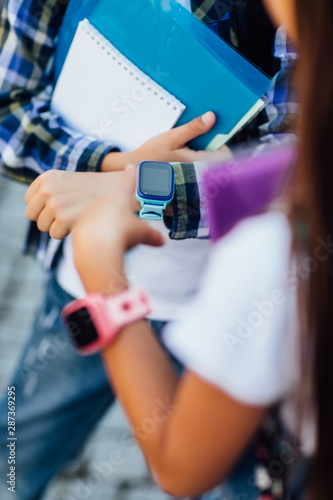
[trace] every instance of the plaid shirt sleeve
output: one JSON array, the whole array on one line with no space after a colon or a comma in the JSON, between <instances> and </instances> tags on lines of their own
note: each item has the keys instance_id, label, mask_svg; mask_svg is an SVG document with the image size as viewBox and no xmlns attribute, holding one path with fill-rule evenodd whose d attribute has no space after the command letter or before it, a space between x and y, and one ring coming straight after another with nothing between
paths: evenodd
<instances>
[{"instance_id":1,"label":"plaid shirt sleeve","mask_svg":"<svg viewBox=\"0 0 333 500\"><path fill-rule=\"evenodd\" d=\"M272 80L272 84L267 94L268 103L264 111L265 117L264 124L259 127L259 147L262 148L262 143L275 143L283 140L288 133L296 130L299 113L299 97L294 81L294 64L297 56L295 50L290 44L287 39L284 28L280 28L277 33L275 44L275 56L281 59L281 69ZM177 181L173 203L174 218L165 217L165 223L170 231L170 237L174 239L199 238L209 238L209 229L205 209L201 178L203 171L209 167L201 163L192 163L182 164L176 163L174 167Z\"/></svg>"},{"instance_id":2,"label":"plaid shirt sleeve","mask_svg":"<svg viewBox=\"0 0 333 500\"><path fill-rule=\"evenodd\" d=\"M164 220L165 224L170 231L169 234L170 238L179 240L190 238L209 238L209 232L208 225L206 222L207 219L204 214L203 195L202 190L201 175L207 167L205 163L173 163L175 174L175 194L172 202L173 208L173 217L164 216Z\"/></svg>"},{"instance_id":3,"label":"plaid shirt sleeve","mask_svg":"<svg viewBox=\"0 0 333 500\"><path fill-rule=\"evenodd\" d=\"M64 170L93 171L99 170L103 157L114 148L112 144L98 141L91 137L87 137L67 128L59 116L53 113L50 108L50 102L53 89L53 71L54 55L58 33L66 8L67 2L56 0L8 0L3 10L0 29L0 171L22 182L30 182L38 175L51 168Z\"/></svg>"}]
</instances>

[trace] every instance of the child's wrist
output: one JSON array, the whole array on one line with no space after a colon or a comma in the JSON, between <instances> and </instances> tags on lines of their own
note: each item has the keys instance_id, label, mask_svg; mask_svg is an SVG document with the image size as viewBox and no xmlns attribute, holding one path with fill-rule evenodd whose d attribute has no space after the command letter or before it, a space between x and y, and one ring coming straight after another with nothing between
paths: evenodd
<instances>
[{"instance_id":1,"label":"child's wrist","mask_svg":"<svg viewBox=\"0 0 333 500\"><path fill-rule=\"evenodd\" d=\"M140 147L140 149L129 152L113 152L109 153L104 157L101 168L101 172L108 172L125 170L126 166L131 164L136 166L143 160L139 158L141 155ZM133 193L132 204L132 208L134 212L139 212L141 208L141 205L136 198L135 193ZM173 207L171 203L166 207L165 214L171 217L173 216Z\"/></svg>"},{"instance_id":2,"label":"child's wrist","mask_svg":"<svg viewBox=\"0 0 333 500\"><path fill-rule=\"evenodd\" d=\"M111 152L106 154L102 161L101 168L101 172L107 172L120 171L125 169L126 165L133 162L131 160L132 156L132 152Z\"/></svg>"}]
</instances>

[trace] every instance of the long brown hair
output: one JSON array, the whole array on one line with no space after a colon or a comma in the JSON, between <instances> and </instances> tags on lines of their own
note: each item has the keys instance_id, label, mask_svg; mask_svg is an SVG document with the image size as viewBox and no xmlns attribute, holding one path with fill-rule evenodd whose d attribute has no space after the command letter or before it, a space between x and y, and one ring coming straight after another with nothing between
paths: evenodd
<instances>
[{"instance_id":1,"label":"long brown hair","mask_svg":"<svg viewBox=\"0 0 333 500\"><path fill-rule=\"evenodd\" d=\"M317 270L309 276L309 294L306 309L308 345L314 344L313 381L314 398L317 420L317 447L311 472L310 491L310 498L314 500L328 500L333 497L333 272L333 58L332 54L333 42L333 0L295 0L300 56L299 72L302 103L301 121L300 125L301 147L300 181L303 192L303 207L309 219L310 229L309 247L310 255L313 255L320 241L325 243L326 256L322 257Z\"/></svg>"}]
</instances>

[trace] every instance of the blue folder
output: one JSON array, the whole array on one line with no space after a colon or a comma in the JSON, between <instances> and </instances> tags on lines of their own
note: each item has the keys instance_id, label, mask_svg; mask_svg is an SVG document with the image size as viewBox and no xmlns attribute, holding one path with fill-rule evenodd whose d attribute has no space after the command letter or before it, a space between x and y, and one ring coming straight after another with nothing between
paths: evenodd
<instances>
[{"instance_id":1,"label":"blue folder","mask_svg":"<svg viewBox=\"0 0 333 500\"><path fill-rule=\"evenodd\" d=\"M196 149L205 149L218 134L228 134L265 93L270 85L270 79L225 42L209 28L175 0L100 0L96 3L91 0L70 0L61 30L56 57L55 78L57 79L60 73L79 21L86 18L120 51L146 74L182 102L187 107L176 125L185 123L209 110L214 111L217 117L217 122L211 131L191 142L190 146Z\"/></svg>"}]
</instances>

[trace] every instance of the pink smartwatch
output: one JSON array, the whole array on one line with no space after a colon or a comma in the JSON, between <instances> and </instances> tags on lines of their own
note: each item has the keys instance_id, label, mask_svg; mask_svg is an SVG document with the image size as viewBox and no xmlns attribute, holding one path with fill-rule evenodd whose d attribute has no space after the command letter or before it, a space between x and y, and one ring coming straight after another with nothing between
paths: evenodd
<instances>
[{"instance_id":1,"label":"pink smartwatch","mask_svg":"<svg viewBox=\"0 0 333 500\"><path fill-rule=\"evenodd\" d=\"M148 293L146 289L141 287L126 290L112 296L108 296L101 294L88 294L85 298L75 300L65 306L62 312L62 317L67 328L74 346L79 353L83 355L89 355L97 352L113 342L122 328L129 324L144 318L152 311L152 304Z\"/></svg>"}]
</instances>

